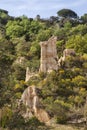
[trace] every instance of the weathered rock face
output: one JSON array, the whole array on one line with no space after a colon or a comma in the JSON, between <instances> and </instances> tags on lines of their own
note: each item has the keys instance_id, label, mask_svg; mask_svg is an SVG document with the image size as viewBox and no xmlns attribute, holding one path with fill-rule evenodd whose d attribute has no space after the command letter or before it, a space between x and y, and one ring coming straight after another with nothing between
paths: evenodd
<instances>
[{"instance_id":1,"label":"weathered rock face","mask_svg":"<svg viewBox=\"0 0 87 130\"><path fill-rule=\"evenodd\" d=\"M66 59L66 57L71 56L75 56L76 54L74 49L65 49L63 52L63 56L60 57L58 61L58 67L61 67L63 63Z\"/></svg>"},{"instance_id":2,"label":"weathered rock face","mask_svg":"<svg viewBox=\"0 0 87 130\"><path fill-rule=\"evenodd\" d=\"M38 77L38 73L32 72L31 73L28 66L26 69L26 71L25 82L29 81L30 78L34 76Z\"/></svg>"},{"instance_id":3,"label":"weathered rock face","mask_svg":"<svg viewBox=\"0 0 87 130\"><path fill-rule=\"evenodd\" d=\"M61 67L62 66L64 61L65 61L65 57L63 57L61 56L58 61L58 67Z\"/></svg>"},{"instance_id":4,"label":"weathered rock face","mask_svg":"<svg viewBox=\"0 0 87 130\"><path fill-rule=\"evenodd\" d=\"M49 116L47 112L43 109L41 107L40 100L39 102L39 97L37 95L37 88L36 90L35 86L30 86L26 89L25 90L22 95L21 100L23 103L27 108L26 114L25 115L25 119L27 117L31 118L33 115L37 117L40 121L45 123L49 122Z\"/></svg>"},{"instance_id":5,"label":"weathered rock face","mask_svg":"<svg viewBox=\"0 0 87 130\"><path fill-rule=\"evenodd\" d=\"M53 36L47 41L41 42L40 41L41 51L41 59L40 72L49 72L53 70L57 70L58 69L57 60L58 59L57 54L56 44L57 38Z\"/></svg>"},{"instance_id":6,"label":"weathered rock face","mask_svg":"<svg viewBox=\"0 0 87 130\"><path fill-rule=\"evenodd\" d=\"M31 73L29 69L29 67L26 68L26 73L25 82L29 81L30 78L35 75L35 73Z\"/></svg>"},{"instance_id":7,"label":"weathered rock face","mask_svg":"<svg viewBox=\"0 0 87 130\"><path fill-rule=\"evenodd\" d=\"M75 56L76 54L74 49L65 49L63 52L63 57L71 56Z\"/></svg>"}]
</instances>

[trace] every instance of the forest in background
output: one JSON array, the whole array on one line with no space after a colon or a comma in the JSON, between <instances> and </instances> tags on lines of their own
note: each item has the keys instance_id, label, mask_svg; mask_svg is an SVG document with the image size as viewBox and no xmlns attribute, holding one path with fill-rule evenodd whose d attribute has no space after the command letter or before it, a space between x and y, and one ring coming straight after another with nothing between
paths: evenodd
<instances>
[{"instance_id":1,"label":"forest in background","mask_svg":"<svg viewBox=\"0 0 87 130\"><path fill-rule=\"evenodd\" d=\"M24 107L19 110L17 108L17 103L26 87L30 85L35 85L40 91L39 96L43 105L44 109L49 113L50 117L55 119L56 123L65 124L70 121L75 120L80 120L82 125L83 125L85 130L86 130L87 118L87 14L85 14L79 18L77 14L73 10L64 9L57 12L58 16L52 16L48 19L41 19L38 14L35 19L26 17L25 15L19 17L15 17L9 16L7 11L1 9L0 12L0 113L1 111L0 117L0 126L5 129L14 130L15 128L18 130L47 130L51 128L49 128L35 118L29 119L26 123L20 113ZM40 41L45 41L49 39L52 35L57 36L57 41L56 45L57 47L58 57L61 57L65 48L72 48L76 51L76 56L67 57L66 61L63 64L58 71L54 71L49 74L40 72L38 77L33 76L27 83L25 81L26 67L29 67L30 71L35 73L39 72L40 62L40 44L39 46ZM21 58L23 61L19 62Z\"/></svg>"}]
</instances>

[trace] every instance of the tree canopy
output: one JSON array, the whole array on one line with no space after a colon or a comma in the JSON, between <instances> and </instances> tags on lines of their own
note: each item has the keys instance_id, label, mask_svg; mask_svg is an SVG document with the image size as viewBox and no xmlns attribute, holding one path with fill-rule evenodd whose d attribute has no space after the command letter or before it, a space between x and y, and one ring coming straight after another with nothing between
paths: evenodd
<instances>
[{"instance_id":1,"label":"tree canopy","mask_svg":"<svg viewBox=\"0 0 87 130\"><path fill-rule=\"evenodd\" d=\"M87 22L87 14L83 14L85 15L81 16L81 20L85 23Z\"/></svg>"},{"instance_id":2,"label":"tree canopy","mask_svg":"<svg viewBox=\"0 0 87 130\"><path fill-rule=\"evenodd\" d=\"M73 11L69 9L62 9L57 12L58 16L68 18L77 18L78 17L76 13Z\"/></svg>"}]
</instances>

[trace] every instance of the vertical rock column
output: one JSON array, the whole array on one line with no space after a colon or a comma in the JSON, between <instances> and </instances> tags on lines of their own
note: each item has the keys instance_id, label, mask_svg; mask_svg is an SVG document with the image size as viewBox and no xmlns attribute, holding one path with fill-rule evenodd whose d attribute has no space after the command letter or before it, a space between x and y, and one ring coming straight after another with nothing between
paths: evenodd
<instances>
[{"instance_id":1,"label":"vertical rock column","mask_svg":"<svg viewBox=\"0 0 87 130\"><path fill-rule=\"evenodd\" d=\"M30 71L28 66L26 69L26 73L25 82L29 81L30 77Z\"/></svg>"},{"instance_id":2,"label":"vertical rock column","mask_svg":"<svg viewBox=\"0 0 87 130\"><path fill-rule=\"evenodd\" d=\"M53 70L57 70L58 69L57 62L57 58L58 60L57 56L57 52L56 45L57 38L53 36L48 40L47 49L47 60L48 66L47 64L48 68L47 66L48 72L49 72Z\"/></svg>"},{"instance_id":3,"label":"vertical rock column","mask_svg":"<svg viewBox=\"0 0 87 130\"><path fill-rule=\"evenodd\" d=\"M40 72L49 72L53 70L57 70L58 68L58 67L57 63L58 65L57 60L58 59L57 54L56 44L57 38L53 36L47 41L45 41L40 43L41 49L41 61L40 68Z\"/></svg>"},{"instance_id":4,"label":"vertical rock column","mask_svg":"<svg viewBox=\"0 0 87 130\"><path fill-rule=\"evenodd\" d=\"M46 54L47 56L46 52L47 46L46 42L40 42L41 50L41 59L40 68L40 72L45 72L43 73L47 72L47 65Z\"/></svg>"}]
</instances>

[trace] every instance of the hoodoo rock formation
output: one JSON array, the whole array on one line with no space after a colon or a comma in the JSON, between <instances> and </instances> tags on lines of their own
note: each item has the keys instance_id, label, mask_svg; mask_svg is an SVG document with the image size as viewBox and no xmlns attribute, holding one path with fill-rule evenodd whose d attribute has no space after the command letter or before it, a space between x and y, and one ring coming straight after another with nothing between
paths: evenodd
<instances>
[{"instance_id":1,"label":"hoodoo rock formation","mask_svg":"<svg viewBox=\"0 0 87 130\"><path fill-rule=\"evenodd\" d=\"M56 45L57 38L53 36L47 41L41 42L40 41L41 51L41 59L40 68L40 72L51 72L53 70L58 70L58 68L60 68L63 64L66 59L67 56L75 56L75 52L74 49L65 49L63 52L63 56L61 56L58 60ZM30 87L26 88L22 95L21 100L26 107L26 111L24 115L23 114L24 118L31 118L32 116L36 116L41 122L48 123L50 122L50 119L48 113L42 108L39 98L37 90L38 89L34 86L28 86ZM38 73L30 73L29 68L30 67L27 67L26 72L26 76L25 80L26 82L29 81L30 78L34 76L38 76Z\"/></svg>"},{"instance_id":2,"label":"hoodoo rock formation","mask_svg":"<svg viewBox=\"0 0 87 130\"><path fill-rule=\"evenodd\" d=\"M41 54L40 67L39 72L44 72L44 73L53 71L54 70L58 70L58 68L60 68L63 64L67 56L75 56L76 53L75 53L74 49L65 49L63 52L63 56L61 56L58 60L58 57L56 45L57 37L53 36L52 37L47 40L49 41L40 42L41 50ZM29 81L30 78L34 76L38 76L38 73L31 73L28 66L26 69L26 75L25 82ZM24 58L21 58L19 63L21 63L23 59Z\"/></svg>"},{"instance_id":3,"label":"hoodoo rock formation","mask_svg":"<svg viewBox=\"0 0 87 130\"><path fill-rule=\"evenodd\" d=\"M58 68L58 67L57 63L58 65L57 61L58 59L56 45L57 37L52 36L48 41L40 42L41 50L41 61L40 68L40 72L49 72L53 70L57 70Z\"/></svg>"},{"instance_id":4,"label":"hoodoo rock formation","mask_svg":"<svg viewBox=\"0 0 87 130\"><path fill-rule=\"evenodd\" d=\"M21 101L22 101L24 105L25 105L27 109L26 110L26 114L24 114L25 119L26 117L31 118L32 116L36 116L38 119L39 120L42 122L47 123L48 123L50 119L48 114L45 110L41 108L41 104L39 100L39 98L37 94L37 90L35 86L28 86L30 87L26 88L22 95L20 102Z\"/></svg>"}]
</instances>

